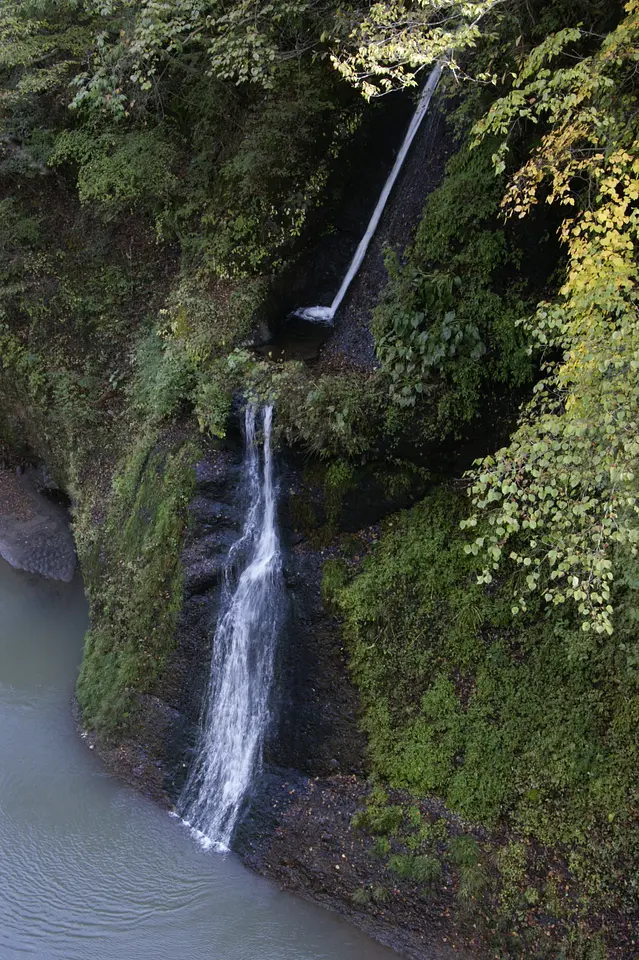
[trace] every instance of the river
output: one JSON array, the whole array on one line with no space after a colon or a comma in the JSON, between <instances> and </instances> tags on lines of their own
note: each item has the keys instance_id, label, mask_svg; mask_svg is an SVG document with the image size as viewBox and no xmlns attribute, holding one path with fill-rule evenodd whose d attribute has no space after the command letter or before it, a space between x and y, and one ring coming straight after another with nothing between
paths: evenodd
<instances>
[{"instance_id":1,"label":"river","mask_svg":"<svg viewBox=\"0 0 639 960\"><path fill-rule=\"evenodd\" d=\"M87 624L87 608L79 576L71 584L59 584L17 571L0 559L0 960L34 957L43 960L390 960L393 955L335 916L281 891L245 869L236 857L203 852L180 823L107 773L78 735L69 709Z\"/></svg>"}]
</instances>

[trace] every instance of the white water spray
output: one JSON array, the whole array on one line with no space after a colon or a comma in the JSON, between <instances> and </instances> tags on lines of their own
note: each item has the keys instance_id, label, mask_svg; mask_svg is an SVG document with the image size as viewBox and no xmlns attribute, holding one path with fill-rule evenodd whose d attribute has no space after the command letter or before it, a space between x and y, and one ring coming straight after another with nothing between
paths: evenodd
<instances>
[{"instance_id":1,"label":"white water spray","mask_svg":"<svg viewBox=\"0 0 639 960\"><path fill-rule=\"evenodd\" d=\"M229 552L221 611L214 637L211 670L202 730L196 759L181 798L180 811L185 822L207 848L228 849L246 794L261 766L263 744L269 721L269 701L272 685L275 647L280 624L282 601L281 556L275 516L275 494L271 445L272 407L267 405L262 411L263 455L261 459L256 439L256 410L249 406L245 413L245 452L243 471L248 490L248 507L242 535Z\"/></svg>"},{"instance_id":2,"label":"white water spray","mask_svg":"<svg viewBox=\"0 0 639 960\"><path fill-rule=\"evenodd\" d=\"M415 111L394 165L387 179L363 237L350 264L339 290L330 306L316 306L297 309L293 314L298 317L313 322L330 324L331 323L363 261L370 243L379 223L389 196L399 174L414 138L428 110L432 96L440 79L442 67L438 64L431 73L422 91Z\"/></svg>"}]
</instances>

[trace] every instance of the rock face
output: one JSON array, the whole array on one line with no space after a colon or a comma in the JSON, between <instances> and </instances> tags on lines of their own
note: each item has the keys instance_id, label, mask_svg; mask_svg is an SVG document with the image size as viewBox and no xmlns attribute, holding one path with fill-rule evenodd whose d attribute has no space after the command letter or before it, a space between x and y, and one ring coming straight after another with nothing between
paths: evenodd
<instances>
[{"instance_id":1,"label":"rock face","mask_svg":"<svg viewBox=\"0 0 639 960\"><path fill-rule=\"evenodd\" d=\"M276 720L272 737L266 748L266 759L279 767L291 768L309 776L324 776L334 772L361 773L365 770L365 739L357 727L358 699L349 679L339 624L327 611L321 599L322 556L305 541L291 545L290 538L286 546L285 569L289 607L287 622L280 641L276 682L278 693L274 705Z\"/></svg>"},{"instance_id":2,"label":"rock face","mask_svg":"<svg viewBox=\"0 0 639 960\"><path fill-rule=\"evenodd\" d=\"M285 623L276 659L271 729L265 748L266 774L293 770L304 776L322 776L339 771L361 773L364 768L364 739L357 727L357 699L349 679L338 625L321 601L322 556L298 536L292 535L288 513L288 490L300 481L295 467L288 465L280 473L280 534L283 548L286 591ZM158 694L171 712L166 725L163 746L164 788L170 801L177 801L197 737L210 666L212 640L219 611L225 566L229 549L241 532L246 507L241 479L242 443L239 431L222 447L211 449L196 466L196 492L190 507L190 526L184 553L184 598L172 664Z\"/></svg>"},{"instance_id":3,"label":"rock face","mask_svg":"<svg viewBox=\"0 0 639 960\"><path fill-rule=\"evenodd\" d=\"M163 686L162 696L178 712L165 740L165 789L171 801L177 801L195 745L209 672L212 639L219 610L226 560L230 548L241 533L244 506L241 478L242 449L239 432L222 448L209 450L205 458L196 465L196 484L195 495L189 507L190 523L183 556L184 578L184 601L177 630L175 651L170 671Z\"/></svg>"},{"instance_id":4,"label":"rock face","mask_svg":"<svg viewBox=\"0 0 639 960\"><path fill-rule=\"evenodd\" d=\"M38 491L36 483L36 471L29 471L21 476L10 470L0 470L0 555L15 568L38 574L51 579L69 582L73 577L76 565L76 552L66 513L62 508L49 500Z\"/></svg>"}]
</instances>

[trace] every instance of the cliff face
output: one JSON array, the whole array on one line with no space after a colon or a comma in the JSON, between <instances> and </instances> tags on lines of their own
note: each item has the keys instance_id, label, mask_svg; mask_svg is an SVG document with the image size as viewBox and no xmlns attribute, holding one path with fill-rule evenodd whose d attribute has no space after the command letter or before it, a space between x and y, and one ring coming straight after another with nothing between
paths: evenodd
<instances>
[{"instance_id":1,"label":"cliff face","mask_svg":"<svg viewBox=\"0 0 639 960\"><path fill-rule=\"evenodd\" d=\"M428 909L424 912L424 894L414 882L395 877L391 893L387 865L373 854L374 840L352 824L367 801L370 763L360 721L360 701L351 677L342 626L329 602L325 572L346 552L355 566L379 538L380 520L420 494L420 481L394 495L367 469L337 492L326 481L326 468L280 450L278 470L280 533L283 541L287 613L277 652L272 725L266 742L264 772L255 785L236 837L236 847L250 866L303 896L339 911L379 940L414 958L462 956L463 931L450 921L451 895L445 888L428 894ZM135 693L128 703L132 721L105 734L86 738L112 768L138 789L170 808L177 801L192 757L205 693L226 555L240 532L246 504L242 498L241 436L233 429L225 442L200 445L199 456L193 465L194 479L186 509L187 521L180 558L182 600L175 624L172 647L147 692ZM92 588L100 604L100 572ZM440 811L433 808L423 815L437 817Z\"/></svg>"},{"instance_id":2,"label":"cliff face","mask_svg":"<svg viewBox=\"0 0 639 960\"><path fill-rule=\"evenodd\" d=\"M280 529L285 551L286 609L284 629L278 646L273 721L265 753L268 767L294 770L303 775L319 775L338 770L362 771L364 740L357 726L357 701L348 676L339 625L325 608L321 599L322 551L311 549L299 531L291 527L286 493L294 484L303 485L299 469L291 466L281 471ZM156 712L162 732L154 751L147 748L154 787L145 787L156 794L161 781L166 802L177 801L198 729L209 673L213 642L228 551L240 533L247 505L242 495L240 432L231 441L208 446L203 457L194 464L195 486L187 511L188 520L182 554L183 600L176 626L173 651L157 684L153 700L142 707L152 727ZM137 786L144 786L149 770L136 764L128 775L137 778ZM162 781L158 774L158 760L162 770ZM143 732L138 738L144 743L146 736Z\"/></svg>"},{"instance_id":3,"label":"cliff face","mask_svg":"<svg viewBox=\"0 0 639 960\"><path fill-rule=\"evenodd\" d=\"M141 437L125 447L124 457L112 453L99 479L89 470L90 491L83 490L77 528L97 621L103 624L104 645L91 641L79 687L85 718L103 755L126 779L168 804L177 800L196 737L208 672L225 558L241 527L243 507L239 472L242 440L234 412L224 423L224 439L195 442L188 425L166 431L147 424ZM336 478L317 460L306 461L285 443L292 417L293 443L302 410L277 411L282 423L278 456L281 532L285 547L288 614L277 658L277 693L266 751L267 766L305 776L364 773L367 767L365 739L359 728L357 695L350 679L340 624L322 596L323 563L339 552L340 537L355 534L351 550L366 553L381 517L414 500L425 484L419 468L407 461L394 466L381 458L355 472L338 462ZM310 375L324 379L329 395L337 375L358 403L359 382L342 373L353 366L374 367L369 317L385 278L382 250L386 245L400 253L408 241L426 196L442 177L451 142L435 102L431 118L421 129L342 318ZM340 183L341 204L325 214L337 217L333 232L296 259L298 296L326 293L342 261L345 268L392 161L393 140L402 133L411 112L410 103L400 103L399 115L387 105L348 152L344 160L348 188ZM107 711L100 704L100 658L110 650L108 638L120 630L102 596L102 582L112 574L123 591L128 585L118 572L141 562L140 588L146 593L171 591L170 610L140 622L134 609L121 611L123 624L135 633L151 632L153 666L125 650L112 681L118 692ZM171 344L147 363L144 345L134 386L142 407L167 403L171 391L182 391L189 378ZM272 331L259 353L268 357L291 332L290 320L282 326L283 306L274 299L288 281L284 271L252 317L257 342L263 341L265 317ZM169 546L165 568L155 570L150 554L156 543L153 532L136 530L140 513L160 529L164 496L169 496L179 538ZM313 389L293 361L291 372L283 364L284 390L287 376L298 377L294 389ZM120 524L133 536L114 549L105 542ZM167 479L166 455L194 473ZM215 368L210 383L197 386L195 391L218 390ZM225 397L215 393L204 402L219 404L226 417ZM200 299L177 306L178 311L199 309ZM357 360L347 341L358 342L361 356ZM379 151L370 149L370 138L380 143ZM313 264L314 283L309 282L308 264ZM176 392L177 413L183 394ZM111 646L127 648L116 638Z\"/></svg>"}]
</instances>

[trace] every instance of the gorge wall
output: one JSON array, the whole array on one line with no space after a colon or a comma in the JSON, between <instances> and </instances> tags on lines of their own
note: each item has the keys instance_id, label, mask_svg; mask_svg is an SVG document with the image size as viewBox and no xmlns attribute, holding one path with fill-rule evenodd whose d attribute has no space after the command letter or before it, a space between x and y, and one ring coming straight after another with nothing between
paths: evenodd
<instances>
[{"instance_id":1,"label":"gorge wall","mask_svg":"<svg viewBox=\"0 0 639 960\"><path fill-rule=\"evenodd\" d=\"M8 4L0 67L3 99L0 141L0 457L8 468L44 463L71 503L76 547L92 612L77 692L78 724L114 771L167 807L174 806L193 758L226 557L241 528L241 403L274 404L287 617L276 658L277 692L265 761L235 846L255 869L341 912L411 957L468 950L485 955L621 960L634 955L637 925L637 702L634 402L635 234L636 10L596 0L531 1L477 26L463 59L456 60L418 136L371 248L333 329L316 338L289 317L292 307L330 301L357 244L415 104L409 89L367 103L356 91L360 68L333 37L332 62L313 6L285 31L263 32L274 50L249 76L225 73L219 39L165 60L168 28L182 34L168 3L154 49L146 48L147 4L108 15L62 2L45 22L24 6ZM557 134L590 145L573 156L579 176L567 172ZM292 52L277 44L304 35L315 39ZM372 74L403 84L387 62ZM110 54L103 64L92 39L98 33ZM13 507L1 505L0 540ZM417 32L432 54L428 24Z\"/></svg>"}]
</instances>

